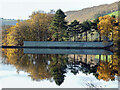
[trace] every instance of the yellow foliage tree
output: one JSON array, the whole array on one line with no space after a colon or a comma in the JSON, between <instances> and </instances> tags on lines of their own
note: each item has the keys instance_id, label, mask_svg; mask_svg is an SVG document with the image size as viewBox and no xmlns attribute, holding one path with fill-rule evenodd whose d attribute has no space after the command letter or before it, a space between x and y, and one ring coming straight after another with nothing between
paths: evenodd
<instances>
[{"instance_id":1,"label":"yellow foliage tree","mask_svg":"<svg viewBox=\"0 0 120 90\"><path fill-rule=\"evenodd\" d=\"M101 17L103 16L99 17L99 22L97 26L98 26L98 30L100 31L101 36L103 36L103 40L104 39L108 40L108 38L111 39L115 40L117 38L115 37L118 33L118 25L116 25L118 22L118 20L114 17L107 15L105 16Z\"/></svg>"},{"instance_id":2,"label":"yellow foliage tree","mask_svg":"<svg viewBox=\"0 0 120 90\"><path fill-rule=\"evenodd\" d=\"M32 14L29 20L21 21L23 22L17 21L19 22L15 24L17 25L11 27L7 29L8 33L7 33L5 38L3 39L2 44L6 46L21 46L23 45L23 41L46 41L50 40L51 36L49 29L50 24L53 18L53 14L40 13L36 12L38 13L34 13L33 16Z\"/></svg>"}]
</instances>

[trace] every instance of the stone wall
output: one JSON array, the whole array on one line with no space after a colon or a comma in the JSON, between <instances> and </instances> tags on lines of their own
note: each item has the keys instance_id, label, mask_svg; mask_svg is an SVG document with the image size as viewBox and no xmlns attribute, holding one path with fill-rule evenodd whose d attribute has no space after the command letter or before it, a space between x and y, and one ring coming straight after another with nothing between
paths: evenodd
<instances>
[{"instance_id":1,"label":"stone wall","mask_svg":"<svg viewBox=\"0 0 120 90\"><path fill-rule=\"evenodd\" d=\"M24 41L24 46L33 47L100 47L101 48L110 46L114 43L112 42L78 42L64 41L60 42L56 41Z\"/></svg>"}]
</instances>

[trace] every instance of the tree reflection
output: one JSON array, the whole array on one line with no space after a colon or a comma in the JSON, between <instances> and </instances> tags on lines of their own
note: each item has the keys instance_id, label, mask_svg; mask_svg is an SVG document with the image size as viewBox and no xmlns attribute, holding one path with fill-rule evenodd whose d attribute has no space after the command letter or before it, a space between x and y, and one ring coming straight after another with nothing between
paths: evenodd
<instances>
[{"instance_id":1,"label":"tree reflection","mask_svg":"<svg viewBox=\"0 0 120 90\"><path fill-rule=\"evenodd\" d=\"M46 57L48 56L46 55L41 55L25 54L23 53L23 49L6 49L2 50L5 52L3 54L8 58L6 58L8 63L14 65L16 68L18 72L22 70L25 72L29 73L29 76L34 80L39 81L45 79L51 79L51 75L47 67L48 63L46 62L50 59Z\"/></svg>"},{"instance_id":2,"label":"tree reflection","mask_svg":"<svg viewBox=\"0 0 120 90\"><path fill-rule=\"evenodd\" d=\"M71 71L74 75L76 75L80 72L82 72L87 75L92 73L98 80L105 80L103 81L115 80L115 76L119 76L120 75L118 71L120 70L119 63L120 65L120 56L116 54L117 55L104 56L106 55L97 55L100 57L96 58L96 55L92 56L94 55L58 55L59 54L54 55L50 54L51 55L43 54L24 54L23 49L2 49L3 51L3 56L1 57L6 58L3 60L7 60L3 63L8 64L10 64L16 67L18 73L21 71L27 72L29 75L27 76L31 77L32 80L38 81L45 80L50 80L48 81L54 80L57 85L61 85L64 81L65 77L65 73L67 73L67 71ZM97 61L96 63L97 59L99 59L98 62Z\"/></svg>"},{"instance_id":3,"label":"tree reflection","mask_svg":"<svg viewBox=\"0 0 120 90\"><path fill-rule=\"evenodd\" d=\"M51 80L52 78L52 76L54 80L57 85L61 85L64 80L65 75L63 74L66 73L67 64L67 60L68 60L66 56L67 55L47 55L31 54L25 54L23 53L23 49L3 49L3 57L6 57L7 63L14 65L16 68L18 73L20 73L18 72L22 70L25 72L29 73L28 77L29 76L34 80L38 81L46 79Z\"/></svg>"},{"instance_id":4,"label":"tree reflection","mask_svg":"<svg viewBox=\"0 0 120 90\"><path fill-rule=\"evenodd\" d=\"M113 80L115 80L115 76L119 76L118 70L119 71L120 70L119 66L120 67L119 65L120 61L120 56L118 55L115 55L111 56L110 61L108 61L106 57L106 61L100 61L98 68L97 66L97 71L99 74L98 79L101 80L102 79L106 81Z\"/></svg>"},{"instance_id":5,"label":"tree reflection","mask_svg":"<svg viewBox=\"0 0 120 90\"><path fill-rule=\"evenodd\" d=\"M54 57L52 57L52 61L53 61L50 65L50 70L54 80L57 85L61 85L64 81L64 79L65 75L64 75L66 72L67 64L68 60L67 62L68 58L66 56L68 55L54 55Z\"/></svg>"}]
</instances>

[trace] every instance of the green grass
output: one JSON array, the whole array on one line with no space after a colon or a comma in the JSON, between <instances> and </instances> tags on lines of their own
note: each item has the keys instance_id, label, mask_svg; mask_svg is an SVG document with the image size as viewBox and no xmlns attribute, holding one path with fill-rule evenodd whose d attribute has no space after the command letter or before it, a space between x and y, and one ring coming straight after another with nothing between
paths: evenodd
<instances>
[{"instance_id":1,"label":"green grass","mask_svg":"<svg viewBox=\"0 0 120 90\"><path fill-rule=\"evenodd\" d=\"M116 11L114 12L103 15L105 16L106 15L111 15L109 16L115 15L117 18L119 14L120 16L120 11ZM89 20L94 20L96 18L92 18Z\"/></svg>"},{"instance_id":2,"label":"green grass","mask_svg":"<svg viewBox=\"0 0 120 90\"><path fill-rule=\"evenodd\" d=\"M106 61L106 56L105 55L101 55L101 59L102 61ZM110 56L112 55L108 55L107 54L109 63L111 61L111 57ZM97 55L96 54L95 59L99 59L99 55Z\"/></svg>"},{"instance_id":3,"label":"green grass","mask_svg":"<svg viewBox=\"0 0 120 90\"><path fill-rule=\"evenodd\" d=\"M113 15L117 16L120 15L120 11L115 11L117 12L113 12L109 14L108 15L112 16Z\"/></svg>"}]
</instances>

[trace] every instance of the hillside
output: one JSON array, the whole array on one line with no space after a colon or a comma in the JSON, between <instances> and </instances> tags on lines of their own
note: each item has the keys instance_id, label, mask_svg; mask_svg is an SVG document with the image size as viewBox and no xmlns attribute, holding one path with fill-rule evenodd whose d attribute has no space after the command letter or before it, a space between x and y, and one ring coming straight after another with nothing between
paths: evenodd
<instances>
[{"instance_id":1,"label":"hillside","mask_svg":"<svg viewBox=\"0 0 120 90\"><path fill-rule=\"evenodd\" d=\"M81 22L82 22L88 19L89 20L91 20L100 15L104 15L114 12L118 11L118 2L117 2L110 4L106 4L98 6L90 7L91 8L86 8L81 10L75 11L68 11L64 13L67 15L66 20L70 22L76 19L77 20Z\"/></svg>"},{"instance_id":2,"label":"hillside","mask_svg":"<svg viewBox=\"0 0 120 90\"><path fill-rule=\"evenodd\" d=\"M114 15L118 17L119 14L120 16L120 11L115 11L117 12L113 12L107 15L113 16L111 15Z\"/></svg>"},{"instance_id":3,"label":"hillside","mask_svg":"<svg viewBox=\"0 0 120 90\"><path fill-rule=\"evenodd\" d=\"M117 11L120 10L120 9L119 9L118 9L118 5L120 5L120 3L116 2L111 4L106 4L98 6L91 7L82 9L83 10L68 11L64 13L67 15L66 20L70 22L76 19L77 20L81 22L82 22L88 19L88 20L92 20L96 18L98 16L111 15L109 16L114 15L118 16L118 13L120 13L120 11ZM0 18L0 23L2 20L2 25L16 25L17 21L18 20L10 19L6 19Z\"/></svg>"},{"instance_id":4,"label":"hillside","mask_svg":"<svg viewBox=\"0 0 120 90\"><path fill-rule=\"evenodd\" d=\"M0 18L0 22L2 22L2 25L16 25L17 21L18 20L10 19L6 19Z\"/></svg>"}]
</instances>

